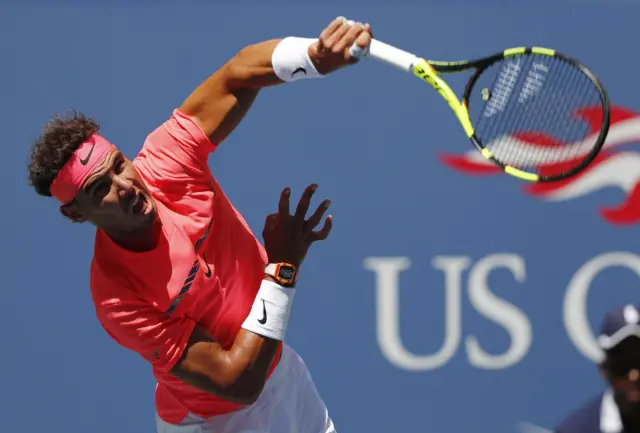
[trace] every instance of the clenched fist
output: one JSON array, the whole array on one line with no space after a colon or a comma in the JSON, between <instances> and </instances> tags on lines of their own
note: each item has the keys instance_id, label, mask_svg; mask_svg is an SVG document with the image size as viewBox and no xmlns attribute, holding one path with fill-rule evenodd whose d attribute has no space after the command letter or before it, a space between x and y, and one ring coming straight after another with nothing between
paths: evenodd
<instances>
[{"instance_id":1,"label":"clenched fist","mask_svg":"<svg viewBox=\"0 0 640 433\"><path fill-rule=\"evenodd\" d=\"M338 17L329 24L322 32L317 42L316 42L309 47L309 55L314 65L320 74L327 74L356 62L358 60L350 55L349 49L355 43L365 50L370 44L372 37L370 30L370 24L354 23L350 24L344 17Z\"/></svg>"}]
</instances>

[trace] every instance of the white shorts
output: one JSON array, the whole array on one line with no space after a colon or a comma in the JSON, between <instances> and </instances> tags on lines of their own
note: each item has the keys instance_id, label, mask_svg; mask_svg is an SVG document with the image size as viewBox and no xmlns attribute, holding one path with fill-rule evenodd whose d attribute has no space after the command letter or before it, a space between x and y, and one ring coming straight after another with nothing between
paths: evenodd
<instances>
[{"instance_id":1,"label":"white shorts","mask_svg":"<svg viewBox=\"0 0 640 433\"><path fill-rule=\"evenodd\" d=\"M280 361L256 402L252 405L239 411L206 419L190 414L178 425L166 423L156 415L158 433L336 433L335 429L326 407L319 395L304 361L295 351L285 344Z\"/></svg>"}]
</instances>

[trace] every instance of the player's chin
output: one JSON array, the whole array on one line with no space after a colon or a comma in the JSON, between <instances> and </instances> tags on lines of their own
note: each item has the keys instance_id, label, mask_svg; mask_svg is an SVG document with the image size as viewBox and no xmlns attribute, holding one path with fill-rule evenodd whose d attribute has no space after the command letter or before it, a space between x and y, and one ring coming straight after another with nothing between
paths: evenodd
<instances>
[{"instance_id":1,"label":"player's chin","mask_svg":"<svg viewBox=\"0 0 640 433\"><path fill-rule=\"evenodd\" d=\"M152 227L158 216L157 209L155 202L149 193L143 190L136 198L131 207L125 214L126 224L128 231L135 232L144 232Z\"/></svg>"},{"instance_id":2,"label":"player's chin","mask_svg":"<svg viewBox=\"0 0 640 433\"><path fill-rule=\"evenodd\" d=\"M138 224L144 227L149 227L153 225L157 218L157 211L154 205L149 208L149 209L142 213L135 216Z\"/></svg>"},{"instance_id":3,"label":"player's chin","mask_svg":"<svg viewBox=\"0 0 640 433\"><path fill-rule=\"evenodd\" d=\"M128 215L129 225L133 230L138 231L145 231L151 227L152 227L157 218L157 211L155 206L149 206L148 208L144 208L132 215Z\"/></svg>"}]
</instances>

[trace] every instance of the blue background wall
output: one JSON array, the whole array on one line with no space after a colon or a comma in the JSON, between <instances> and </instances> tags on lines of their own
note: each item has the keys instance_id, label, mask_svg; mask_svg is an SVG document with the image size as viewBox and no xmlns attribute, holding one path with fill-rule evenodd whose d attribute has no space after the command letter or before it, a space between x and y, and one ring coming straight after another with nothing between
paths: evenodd
<instances>
[{"instance_id":1,"label":"blue background wall","mask_svg":"<svg viewBox=\"0 0 640 433\"><path fill-rule=\"evenodd\" d=\"M301 82L264 91L243 124L210 160L217 178L256 232L261 233L264 217L275 209L280 189L289 184L298 195L308 183L319 182L318 200L331 197L335 228L328 241L314 246L307 261L287 340L305 357L340 432L516 432L522 422L551 428L572 408L603 387L589 350L590 337L607 308L637 299L639 284L637 246L637 226L604 219L598 210L629 201L640 171L635 144L640 143L640 127L632 118L640 107L636 72L640 64L634 32L640 17L640 7L628 2L425 2L420 5L347 4L305 5L189 2L139 2L0 3L0 122L4 163L1 173L3 189L2 287L0 323L0 416L3 432L152 432L154 380L145 361L113 343L96 321L87 283L94 229L69 224L59 215L55 201L38 198L26 183L27 149L50 114L75 107L100 120L103 133L133 158L148 133L169 116L195 86L246 44L288 35L315 36L336 16L371 22L375 37L431 58L447 60L480 56L512 46L535 44L557 48L586 62L604 80L614 104L630 113L615 129L626 138L616 164L586 174L594 183L593 190L577 181L575 199L554 202L526 193L519 181L502 176L472 177L451 169L437 157L440 152L463 155L470 146L440 96L411 78L380 64L365 62L323 80ZM474 340L488 356L501 356L515 344L523 350L494 368L480 367L469 354ZM409 368L397 360L440 352L448 331L451 351L438 365ZM585 298L586 326L572 315L583 310L579 302L571 301L565 315L564 304L569 288L590 288ZM399 308L382 309L376 295L392 297L399 287ZM454 328L445 329L447 313L451 324L460 324L459 342ZM402 340L392 335L396 319ZM503 325L522 327L511 335ZM498 267L484 280L485 267ZM570 332L581 334L582 348ZM459 91L464 81L451 79ZM382 281L382 266L390 277Z\"/></svg>"}]
</instances>

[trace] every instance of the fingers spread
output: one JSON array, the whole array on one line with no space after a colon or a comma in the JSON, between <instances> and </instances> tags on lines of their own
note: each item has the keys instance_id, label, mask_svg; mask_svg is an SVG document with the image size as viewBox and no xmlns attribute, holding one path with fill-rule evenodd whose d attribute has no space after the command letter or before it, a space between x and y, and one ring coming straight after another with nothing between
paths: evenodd
<instances>
[{"instance_id":1,"label":"fingers spread","mask_svg":"<svg viewBox=\"0 0 640 433\"><path fill-rule=\"evenodd\" d=\"M282 191L279 203L278 212L282 215L289 215L290 209L290 189L287 187Z\"/></svg>"},{"instance_id":2,"label":"fingers spread","mask_svg":"<svg viewBox=\"0 0 640 433\"><path fill-rule=\"evenodd\" d=\"M308 229L312 229L316 227L321 221L324 214L331 204L331 200L324 200L318 207L312 216L307 220L306 227Z\"/></svg>"},{"instance_id":3,"label":"fingers spread","mask_svg":"<svg viewBox=\"0 0 640 433\"><path fill-rule=\"evenodd\" d=\"M271 230L275 227L277 219L277 215L275 214L271 214L266 217L265 226L264 230Z\"/></svg>"},{"instance_id":4,"label":"fingers spread","mask_svg":"<svg viewBox=\"0 0 640 433\"><path fill-rule=\"evenodd\" d=\"M312 241L316 241L323 240L327 238L332 228L332 216L328 216L325 220L325 222L322 228L318 231L314 231L312 234Z\"/></svg>"},{"instance_id":5,"label":"fingers spread","mask_svg":"<svg viewBox=\"0 0 640 433\"><path fill-rule=\"evenodd\" d=\"M314 192L317 188L317 184L312 184L307 187L304 192L297 206L295 214L295 220L302 226L303 221L304 223L304 218L308 210L310 202Z\"/></svg>"}]
</instances>

